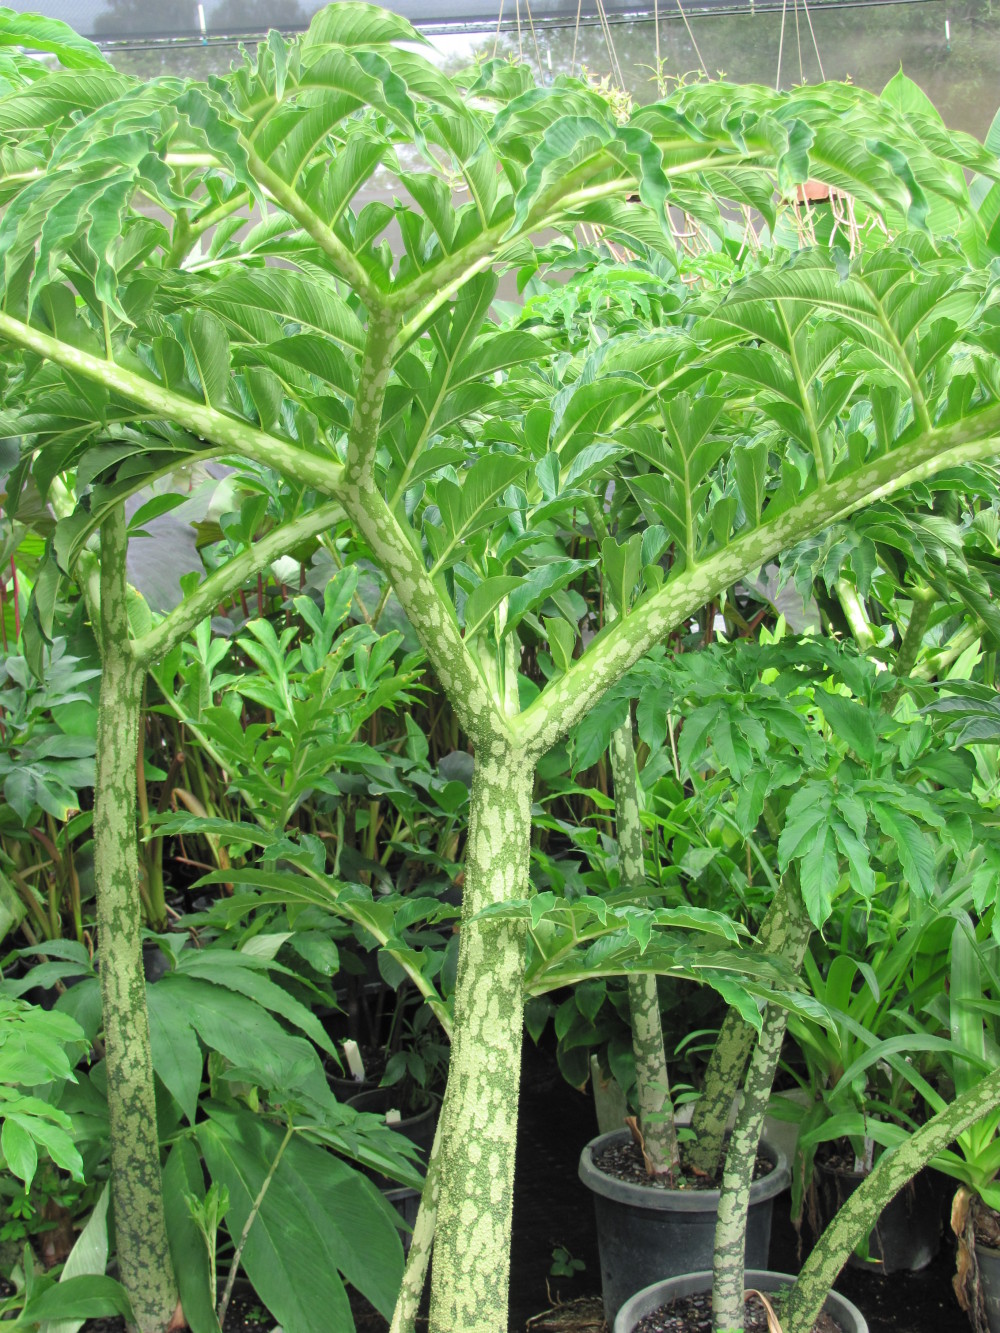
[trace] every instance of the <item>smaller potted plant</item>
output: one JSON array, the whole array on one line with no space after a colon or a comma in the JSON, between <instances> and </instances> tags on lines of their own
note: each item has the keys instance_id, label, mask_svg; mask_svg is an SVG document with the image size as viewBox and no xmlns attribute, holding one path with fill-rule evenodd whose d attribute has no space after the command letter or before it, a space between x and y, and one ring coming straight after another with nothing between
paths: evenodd
<instances>
[{"instance_id":1,"label":"smaller potted plant","mask_svg":"<svg viewBox=\"0 0 1000 1333\"><path fill-rule=\"evenodd\" d=\"M401 1018L398 1048L389 1056L380 1084L373 1089L362 1091L350 1099L349 1104L358 1109L382 1115L391 1126L405 1135L419 1147L425 1160L432 1144L441 1096L447 1077L449 1046L443 1038L438 1021L427 1004L420 1004L410 1018Z\"/></svg>"},{"instance_id":2,"label":"smaller potted plant","mask_svg":"<svg viewBox=\"0 0 1000 1333\"><path fill-rule=\"evenodd\" d=\"M922 724L901 722L886 704L895 684L853 653L801 642L793 650L777 638L768 643L693 654L644 666L645 678L625 682L639 693L640 738L664 743L648 720L657 717L678 779L684 772L698 800L712 787L712 773L729 777L729 797L721 797L712 814L730 833L724 848L737 868L743 859L772 892L750 961L769 959L789 972L799 972L816 925L828 919L836 901L849 891L873 901L878 885L887 897L930 896L935 863L954 863L959 852L944 811L972 817L979 807L966 790L936 790L932 802L925 793L928 780L941 787L938 750ZM720 1031L696 1108L688 1166L713 1174L725 1156L715 1238L699 1261L687 1256L687 1273L716 1268L716 1300L734 1328L740 1316L751 1207L755 1201L752 1172L789 1014L802 1009L786 984L760 1014L732 1009ZM665 1065L656 985L639 975L628 980L638 1087L637 1141L648 1173L677 1171L679 1146ZM626 717L611 743L621 878L646 897L658 891L645 872L642 819L630 722ZM941 1038L903 1033L861 1057L852 1079L886 1058L891 1069L905 1065L904 1047L927 1050ZM669 1274L679 1247L661 1243L655 1250L653 1279ZM618 1307L613 1258L602 1266L609 1317ZM724 1149L725 1128L738 1092L743 1094L728 1152ZM648 801L647 771L658 757L652 745L642 775ZM588 1178L593 1144L586 1149L580 1174ZM669 717L685 719L676 738L670 730ZM865 1130L839 1130L864 1138Z\"/></svg>"},{"instance_id":3,"label":"smaller potted plant","mask_svg":"<svg viewBox=\"0 0 1000 1333\"><path fill-rule=\"evenodd\" d=\"M913 1131L921 1121L921 1090L928 1090L927 1067L937 1049L947 1048L946 1039L919 1027L922 1007L946 985L946 960L928 945L928 933L934 934L941 906L898 900L887 908L874 907L860 939L850 925L859 901L851 894L840 913L840 929L829 932L837 946L815 946L807 952L803 970L813 996L830 1015L824 1024L805 1014L790 1014L787 1029L799 1048L804 1074L798 1075L795 1060L787 1067L809 1096L809 1103L784 1102L777 1112L799 1123L799 1137L793 1161L793 1215L798 1226L804 1217L816 1236L872 1169L882 1149L874 1135L884 1123ZM896 1197L849 1262L887 1273L919 1270L932 1261L940 1246L943 1196L939 1176L925 1170ZM945 895L947 903L958 902L962 891Z\"/></svg>"},{"instance_id":4,"label":"smaller potted plant","mask_svg":"<svg viewBox=\"0 0 1000 1333\"><path fill-rule=\"evenodd\" d=\"M993 1124L1000 1109L1000 1082L993 1071L972 1084L911 1135L903 1137L893 1150L884 1154L857 1191L848 1198L823 1233L797 1278L744 1270L737 1251L726 1245L740 1229L739 1216L728 1217L725 1183L720 1213L725 1217L717 1236L714 1271L662 1281L633 1296L620 1310L614 1324L614 1333L645 1333L642 1322L649 1314L675 1305L689 1295L711 1290L714 1326L728 1329L743 1328L743 1318L720 1317L719 1289L720 1279L728 1286L735 1277L741 1293L781 1288L780 1320L775 1316L770 1327L785 1333L811 1333L822 1310L832 1315L843 1333L867 1333L867 1325L859 1311L841 1298L831 1301L833 1284L851 1254L869 1233L888 1203L923 1169L977 1123ZM742 1111L733 1135L741 1133Z\"/></svg>"},{"instance_id":5,"label":"smaller potted plant","mask_svg":"<svg viewBox=\"0 0 1000 1333\"><path fill-rule=\"evenodd\" d=\"M610 1323L625 1300L656 1277L701 1271L711 1263L720 1197L718 1175L683 1157L666 1062L658 985L655 975L639 974L628 978L628 999L635 1069L635 1097L639 1110L623 1129L599 1136L582 1149L579 1176L594 1196L605 1308ZM630 717L613 735L611 749L621 882L639 892L647 884L634 744ZM755 1146L756 1160L750 1191L745 1239L746 1259L752 1268L766 1266L774 1198L788 1186L788 1162L781 1150L761 1138Z\"/></svg>"}]
</instances>

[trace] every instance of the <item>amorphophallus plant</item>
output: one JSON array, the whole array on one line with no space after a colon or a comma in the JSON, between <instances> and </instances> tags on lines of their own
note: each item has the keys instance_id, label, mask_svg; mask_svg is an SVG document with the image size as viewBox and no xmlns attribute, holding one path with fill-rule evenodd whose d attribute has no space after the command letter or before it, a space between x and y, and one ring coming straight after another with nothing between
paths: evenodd
<instances>
[{"instance_id":1,"label":"amorphophallus plant","mask_svg":"<svg viewBox=\"0 0 1000 1333\"><path fill-rule=\"evenodd\" d=\"M344 2L322 10L296 42L274 35L210 85L167 78L140 83L97 62L10 84L1 99L0 339L20 359L7 387L3 433L23 436L41 488L70 473L78 508L57 530L52 553L65 567L99 531L105 667L121 701L135 699L134 673L169 631L129 631L120 574L124 499L169 465L215 453L265 466L335 506L402 605L475 752L449 1082L396 1325L410 1324L433 1242L432 1329L505 1330L526 952L545 952L551 907L526 892L534 766L637 660L700 607L788 546L875 498L997 450L1000 392L993 373L991 204L997 157L966 135L947 135L926 115L838 84L781 93L716 84L691 85L620 123L604 98L577 80L537 89L525 69L494 61L452 80L420 54L421 38L406 21L378 8ZM694 209L724 239L727 204L745 205L772 223L777 202L812 175L849 194L892 235L853 258L835 245L760 264L726 290L699 296L660 328L635 322L577 361L542 331L503 328L489 314L501 270L545 258L543 237L593 226L636 253L675 257L671 209ZM137 1110L153 1103L147 1062L124 1059L115 1163L119 1244L133 1247L124 1271L143 1333L164 1329L174 1313L168 1261L156 1230L159 1153ZM584 570L567 541L590 502L605 505L611 480L637 495L618 525L619 538L660 526L665 540L649 568L637 571L619 617L585 645L564 592ZM551 607L564 668L522 707L518 675L522 649ZM141 973L134 948L105 996L110 1069L116 1040L143 1043L141 1026L121 1031ZM101 930L137 939L138 901L126 862L105 883ZM126 834L127 774L104 752L106 841ZM624 921L610 921L622 933L620 968L668 968L670 947L642 949ZM923 228L932 209L959 240L935 245ZM99 749L115 744L113 701L104 697ZM377 172L394 182L392 203L364 195ZM129 1189L147 1206L127 1211ZM967 173L986 183L970 196Z\"/></svg>"}]
</instances>

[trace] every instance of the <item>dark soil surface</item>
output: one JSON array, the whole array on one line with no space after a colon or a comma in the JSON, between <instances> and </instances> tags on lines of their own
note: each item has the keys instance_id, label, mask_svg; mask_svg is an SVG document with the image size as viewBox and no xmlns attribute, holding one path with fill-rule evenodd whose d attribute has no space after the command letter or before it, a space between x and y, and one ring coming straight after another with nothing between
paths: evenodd
<instances>
[{"instance_id":1,"label":"dark soil surface","mask_svg":"<svg viewBox=\"0 0 1000 1333\"><path fill-rule=\"evenodd\" d=\"M836 1150L823 1153L817 1152L815 1161L835 1173L850 1176L864 1174L855 1170L855 1157L853 1153L841 1150Z\"/></svg>"},{"instance_id":2,"label":"dark soil surface","mask_svg":"<svg viewBox=\"0 0 1000 1333\"><path fill-rule=\"evenodd\" d=\"M667 1306L663 1306L645 1317L636 1325L635 1333L712 1333L711 1292L686 1297ZM768 1333L767 1309L757 1296L751 1296L746 1300L744 1333ZM813 1333L841 1333L840 1324L822 1313L813 1328Z\"/></svg>"},{"instance_id":3,"label":"dark soil surface","mask_svg":"<svg viewBox=\"0 0 1000 1333\"><path fill-rule=\"evenodd\" d=\"M609 1145L593 1157L594 1164L602 1173L625 1182L653 1189L679 1190L690 1191L718 1189L718 1178L704 1173L689 1172L674 1180L662 1175L650 1176L646 1169L642 1153L637 1143L631 1139L621 1143ZM755 1162L753 1180L757 1180L767 1175L773 1168L773 1163L762 1155L758 1155Z\"/></svg>"}]
</instances>

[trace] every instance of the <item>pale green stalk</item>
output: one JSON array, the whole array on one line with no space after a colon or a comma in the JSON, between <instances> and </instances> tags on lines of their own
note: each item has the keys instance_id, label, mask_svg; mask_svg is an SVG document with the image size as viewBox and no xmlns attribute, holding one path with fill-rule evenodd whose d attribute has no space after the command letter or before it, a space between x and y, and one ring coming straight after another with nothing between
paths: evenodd
<instances>
[{"instance_id":1,"label":"pale green stalk","mask_svg":"<svg viewBox=\"0 0 1000 1333\"><path fill-rule=\"evenodd\" d=\"M289 1121L284 1136L253 1203L236 1246L230 1266L224 1291L217 1310L217 1317L220 1328L224 1329L226 1317L239 1267L249 1234L254 1222L258 1215L264 1199L294 1131L294 1125Z\"/></svg>"},{"instance_id":2,"label":"pale green stalk","mask_svg":"<svg viewBox=\"0 0 1000 1333\"><path fill-rule=\"evenodd\" d=\"M414 1333L416 1317L423 1292L434 1240L441 1180L440 1165L442 1107L430 1152L421 1200L411 1237L409 1251L389 1333Z\"/></svg>"},{"instance_id":3,"label":"pale green stalk","mask_svg":"<svg viewBox=\"0 0 1000 1333\"><path fill-rule=\"evenodd\" d=\"M862 599L857 590L846 578L840 578L836 582L834 590L855 642L865 652L875 645L875 636Z\"/></svg>"},{"instance_id":4,"label":"pale green stalk","mask_svg":"<svg viewBox=\"0 0 1000 1333\"><path fill-rule=\"evenodd\" d=\"M653 973L629 976L627 988L636 1076L636 1090L646 1163L653 1173L673 1176L680 1169L680 1156L663 1037L657 978ZM615 807L615 820L622 884L639 889L645 882L645 864L636 761L631 717L613 733L610 748ZM599 542L607 538L608 530L603 511L595 499L586 504L589 520ZM622 608L609 604L609 620L618 619Z\"/></svg>"},{"instance_id":5,"label":"pale green stalk","mask_svg":"<svg viewBox=\"0 0 1000 1333\"><path fill-rule=\"evenodd\" d=\"M680 1169L680 1157L664 1045L657 979L655 973L629 977L627 985L636 1073L640 1125L647 1164L654 1174L667 1174L672 1178ZM610 746L615 805L615 814L622 885L639 889L645 882L645 866L639 806L639 795L631 718L613 733Z\"/></svg>"},{"instance_id":6,"label":"pale green stalk","mask_svg":"<svg viewBox=\"0 0 1000 1333\"><path fill-rule=\"evenodd\" d=\"M337 496L343 483L343 468L339 461L309 452L212 407L164 387L112 361L89 354L0 311L0 336L90 380L114 390L149 413L153 419L171 421L205 441L229 449L265 466L274 468L331 496Z\"/></svg>"},{"instance_id":7,"label":"pale green stalk","mask_svg":"<svg viewBox=\"0 0 1000 1333\"><path fill-rule=\"evenodd\" d=\"M281 525L210 574L176 607L144 635L132 643L132 655L147 667L159 661L219 605L249 578L304 540L322 533L343 517L343 510L339 503L331 502L318 507Z\"/></svg>"},{"instance_id":8,"label":"pale green stalk","mask_svg":"<svg viewBox=\"0 0 1000 1333\"><path fill-rule=\"evenodd\" d=\"M763 1024L743 1085L743 1098L729 1143L721 1187L714 1250L713 1326L717 1333L743 1329L746 1225L755 1161L787 1024L787 1010L772 1002L764 1009ZM797 893L786 893L787 921L781 955L796 972L800 968L813 928Z\"/></svg>"},{"instance_id":9,"label":"pale green stalk","mask_svg":"<svg viewBox=\"0 0 1000 1333\"><path fill-rule=\"evenodd\" d=\"M727 1124L756 1039L755 1030L741 1016L734 1005L727 1012L711 1055L705 1076L703 1092L695 1105L692 1121L693 1140L688 1150L689 1163L713 1177L717 1174L723 1151ZM796 891L782 879L758 932L756 950L767 956L785 955L791 944L793 935L790 901Z\"/></svg>"},{"instance_id":10,"label":"pale green stalk","mask_svg":"<svg viewBox=\"0 0 1000 1333\"><path fill-rule=\"evenodd\" d=\"M501 742L477 751L472 790L455 1000L454 1031L447 1093L441 1115L442 1157L431 1301L431 1333L476 1333L506 1329L512 1203L523 1014L523 976L526 930L524 923L500 918L477 919L482 909L527 894L533 769L523 752Z\"/></svg>"},{"instance_id":11,"label":"pale green stalk","mask_svg":"<svg viewBox=\"0 0 1000 1333\"><path fill-rule=\"evenodd\" d=\"M925 585L911 590L912 606L909 620L893 665L894 674L901 680L910 675L914 668L933 611L938 599L936 593Z\"/></svg>"},{"instance_id":12,"label":"pale green stalk","mask_svg":"<svg viewBox=\"0 0 1000 1333\"><path fill-rule=\"evenodd\" d=\"M97 923L110 1127L112 1195L120 1272L141 1333L162 1333L175 1313L178 1297L166 1234L145 984L141 952L136 773L145 669L130 656L125 564L127 545L124 509L119 507L106 519L101 528L100 631L102 670L97 726L94 835L97 888Z\"/></svg>"},{"instance_id":13,"label":"pale green stalk","mask_svg":"<svg viewBox=\"0 0 1000 1333\"><path fill-rule=\"evenodd\" d=\"M975 644L986 632L986 625L977 619L975 623L966 625L959 629L946 645L936 651L928 653L922 662L915 666L910 674L916 679L930 681L942 677L964 652Z\"/></svg>"}]
</instances>

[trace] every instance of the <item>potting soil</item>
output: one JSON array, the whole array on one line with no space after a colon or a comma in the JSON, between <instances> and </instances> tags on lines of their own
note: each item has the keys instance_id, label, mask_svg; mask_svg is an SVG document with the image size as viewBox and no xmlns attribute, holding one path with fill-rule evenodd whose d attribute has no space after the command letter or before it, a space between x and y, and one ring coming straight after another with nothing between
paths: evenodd
<instances>
[{"instance_id":1,"label":"potting soil","mask_svg":"<svg viewBox=\"0 0 1000 1333\"><path fill-rule=\"evenodd\" d=\"M635 1327L634 1333L712 1333L712 1299L710 1291L685 1297L659 1309L644 1317ZM748 1296L745 1306L744 1333L768 1333L767 1311L757 1296ZM813 1333L842 1333L841 1326L824 1312L814 1325Z\"/></svg>"},{"instance_id":2,"label":"potting soil","mask_svg":"<svg viewBox=\"0 0 1000 1333\"><path fill-rule=\"evenodd\" d=\"M609 1145L598 1153L593 1153L593 1164L604 1174L629 1183L656 1189L685 1190L713 1190L719 1188L719 1178L703 1173L689 1171L672 1180L664 1175L650 1176L647 1171L641 1150L634 1140L629 1139L624 1142ZM758 1154L755 1162L753 1180L760 1180L774 1169L773 1163L765 1156Z\"/></svg>"}]
</instances>

